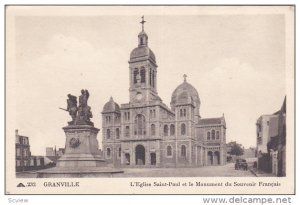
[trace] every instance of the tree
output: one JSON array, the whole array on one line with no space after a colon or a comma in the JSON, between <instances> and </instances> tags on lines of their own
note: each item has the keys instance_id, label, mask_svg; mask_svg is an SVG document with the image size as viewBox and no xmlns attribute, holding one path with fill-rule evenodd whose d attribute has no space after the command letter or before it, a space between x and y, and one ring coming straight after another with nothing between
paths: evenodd
<instances>
[{"instance_id":1,"label":"tree","mask_svg":"<svg viewBox=\"0 0 300 205\"><path fill-rule=\"evenodd\" d=\"M230 142L229 144L231 148L231 150L229 152L230 155L234 155L238 156L243 155L244 151L244 149L243 149L241 144L237 144L236 142Z\"/></svg>"}]
</instances>

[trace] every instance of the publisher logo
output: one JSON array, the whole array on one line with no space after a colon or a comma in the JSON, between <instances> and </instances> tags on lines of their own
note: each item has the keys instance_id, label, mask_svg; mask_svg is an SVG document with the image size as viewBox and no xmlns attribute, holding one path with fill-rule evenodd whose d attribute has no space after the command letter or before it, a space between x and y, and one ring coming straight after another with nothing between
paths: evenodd
<instances>
[{"instance_id":1,"label":"publisher logo","mask_svg":"<svg viewBox=\"0 0 300 205\"><path fill-rule=\"evenodd\" d=\"M20 183L16 186L19 187L24 187L26 186L22 183Z\"/></svg>"}]
</instances>

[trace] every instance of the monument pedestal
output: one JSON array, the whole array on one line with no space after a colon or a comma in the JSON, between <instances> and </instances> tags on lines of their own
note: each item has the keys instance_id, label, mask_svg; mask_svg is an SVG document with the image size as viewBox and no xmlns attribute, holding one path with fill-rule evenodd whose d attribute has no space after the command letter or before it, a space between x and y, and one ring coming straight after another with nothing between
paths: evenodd
<instances>
[{"instance_id":1,"label":"monument pedestal","mask_svg":"<svg viewBox=\"0 0 300 205\"><path fill-rule=\"evenodd\" d=\"M99 167L106 166L105 160L102 157L98 145L97 135L100 130L90 125L70 125L63 128L66 135L66 141L65 152L63 156L57 161L57 167Z\"/></svg>"},{"instance_id":2,"label":"monument pedestal","mask_svg":"<svg viewBox=\"0 0 300 205\"><path fill-rule=\"evenodd\" d=\"M38 178L59 177L106 177L111 176L116 173L123 173L122 170L113 168L107 165L99 149L98 144L97 135L100 130L91 125L67 125L69 126L63 127L63 129L66 135L65 153L62 157L58 159L57 163L55 168L38 171Z\"/></svg>"}]
</instances>

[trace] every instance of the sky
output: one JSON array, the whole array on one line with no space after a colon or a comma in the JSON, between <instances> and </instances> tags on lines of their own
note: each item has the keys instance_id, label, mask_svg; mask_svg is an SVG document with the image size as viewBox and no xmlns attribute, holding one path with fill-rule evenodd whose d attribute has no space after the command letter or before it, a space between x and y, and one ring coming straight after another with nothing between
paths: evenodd
<instances>
[{"instance_id":1,"label":"sky","mask_svg":"<svg viewBox=\"0 0 300 205\"><path fill-rule=\"evenodd\" d=\"M145 15L145 30L149 37L148 44L156 56L158 66L157 81L157 90L164 103L170 106L171 96L176 87L183 82L183 74L187 75L187 81L195 87L198 91L201 103L200 112L202 118L221 117L224 112L227 125L227 142L236 141L245 147L256 146L256 129L255 124L260 115L273 113L280 109L286 92L285 71L285 20L283 15L206 15L201 13L197 15ZM17 96L16 108L16 127L21 135L30 136L31 151L33 155L45 155L45 147L64 147L65 135L62 129L70 119L68 113L58 109L66 106L67 93L79 96L81 89L88 89L90 94L89 103L92 109L93 115L92 120L97 128L101 128L101 111L111 95L118 104L129 103L129 73L128 62L130 53L138 44L137 36L141 29L139 14L125 15L98 15L87 16L66 15L54 16L19 16L15 18L15 52L16 63L14 80L15 84L14 90ZM101 148L102 135L101 130L98 134L99 145Z\"/></svg>"}]
</instances>

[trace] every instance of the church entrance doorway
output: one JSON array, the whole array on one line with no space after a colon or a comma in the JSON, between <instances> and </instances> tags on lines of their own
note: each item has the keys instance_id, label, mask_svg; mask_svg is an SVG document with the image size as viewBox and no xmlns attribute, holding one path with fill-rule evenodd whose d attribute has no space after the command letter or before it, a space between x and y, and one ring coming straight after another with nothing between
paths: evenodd
<instances>
[{"instance_id":1,"label":"church entrance doorway","mask_svg":"<svg viewBox=\"0 0 300 205\"><path fill-rule=\"evenodd\" d=\"M131 154L127 153L125 155L125 161L126 165L130 165L130 155Z\"/></svg>"},{"instance_id":2,"label":"church entrance doorway","mask_svg":"<svg viewBox=\"0 0 300 205\"><path fill-rule=\"evenodd\" d=\"M207 161L208 160L207 164L209 165L213 165L213 155L212 151L210 151L206 154L208 155Z\"/></svg>"},{"instance_id":3,"label":"church entrance doorway","mask_svg":"<svg viewBox=\"0 0 300 205\"><path fill-rule=\"evenodd\" d=\"M220 153L217 151L215 151L214 156L215 159L214 162L215 165L220 165Z\"/></svg>"},{"instance_id":4,"label":"church entrance doorway","mask_svg":"<svg viewBox=\"0 0 300 205\"><path fill-rule=\"evenodd\" d=\"M151 165L156 165L156 153L151 153L150 155L151 161Z\"/></svg>"},{"instance_id":5,"label":"church entrance doorway","mask_svg":"<svg viewBox=\"0 0 300 205\"><path fill-rule=\"evenodd\" d=\"M136 156L136 165L145 165L145 150L144 146L140 145L137 145L135 150Z\"/></svg>"}]
</instances>

